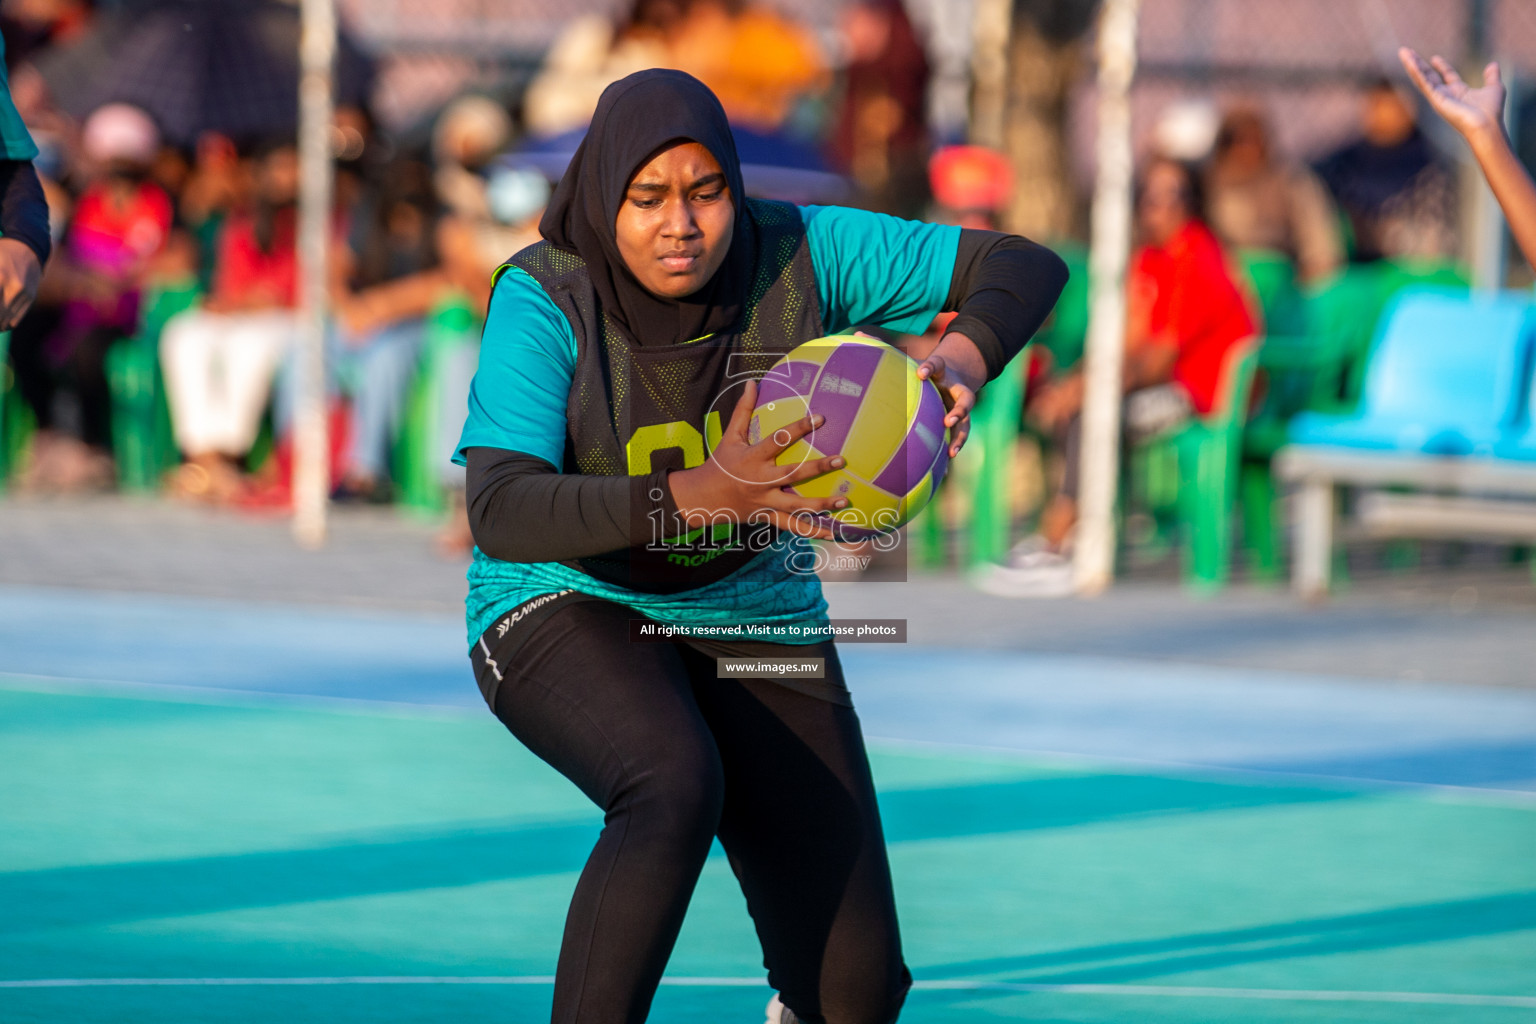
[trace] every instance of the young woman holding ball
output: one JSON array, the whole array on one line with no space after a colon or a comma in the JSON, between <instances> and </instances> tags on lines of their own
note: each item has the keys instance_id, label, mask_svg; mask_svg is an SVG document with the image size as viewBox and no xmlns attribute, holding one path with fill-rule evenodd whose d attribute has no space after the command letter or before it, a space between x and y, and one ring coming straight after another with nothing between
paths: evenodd
<instances>
[{"instance_id":1,"label":"young woman holding ball","mask_svg":"<svg viewBox=\"0 0 1536 1024\"><path fill-rule=\"evenodd\" d=\"M1050 311L1066 279L1065 265L1048 250L1015 236L911 222L866 212L747 199L729 125L713 93L685 73L651 69L610 85L540 225L544 241L520 252L498 271L457 460L468 465L467 500L477 546L467 602L470 653L486 703L513 734L605 810L605 825L578 882L567 918L555 982L553 1020L562 1024L636 1024L645 1020L712 840L718 836L746 897L773 989L772 1023L881 1024L896 1020L911 982L901 951L891 880L867 756L834 644L675 637L640 643L631 621L693 626L826 625L826 603L807 563L808 538L829 536L809 515L836 505L783 492L781 485L833 468L836 455L787 471L774 463L786 439L748 440L755 377L796 344L865 323L917 334L943 309L960 314L918 371L944 394L953 455L963 442L976 392L1019 352ZM822 679L717 679L717 656L824 658ZM718 523L724 524L692 537L688 520ZM807 419L790 431L789 444L815 429Z\"/></svg>"}]
</instances>

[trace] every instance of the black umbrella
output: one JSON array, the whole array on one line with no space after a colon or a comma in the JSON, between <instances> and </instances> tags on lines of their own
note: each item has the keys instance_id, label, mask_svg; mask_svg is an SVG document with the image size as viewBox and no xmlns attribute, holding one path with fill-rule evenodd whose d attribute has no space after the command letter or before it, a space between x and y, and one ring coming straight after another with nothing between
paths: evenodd
<instances>
[{"instance_id":1,"label":"black umbrella","mask_svg":"<svg viewBox=\"0 0 1536 1024\"><path fill-rule=\"evenodd\" d=\"M191 145L203 131L217 131L238 139L256 139L297 133L300 17L296 5L252 0L159 0L151 3L123 6L102 14L82 38L39 59L37 66L60 110L80 119L107 102L127 102L147 110L156 120L168 141ZM366 106L372 82L372 62L344 33L337 38L336 103Z\"/></svg>"}]
</instances>

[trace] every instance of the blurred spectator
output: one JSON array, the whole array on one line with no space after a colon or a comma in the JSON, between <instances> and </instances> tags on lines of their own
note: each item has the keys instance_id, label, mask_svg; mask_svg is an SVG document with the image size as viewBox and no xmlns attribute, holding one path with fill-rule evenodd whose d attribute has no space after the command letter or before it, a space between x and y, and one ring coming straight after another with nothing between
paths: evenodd
<instances>
[{"instance_id":1,"label":"blurred spectator","mask_svg":"<svg viewBox=\"0 0 1536 1024\"><path fill-rule=\"evenodd\" d=\"M73 209L60 255L51 262L45 278L43 310L15 337L17 374L39 426L30 463L22 476L23 487L56 490L110 487L114 481L111 430L111 399L105 367L108 348L137 329L141 291L149 265L164 246L173 221L171 199L148 176L159 147L159 133L147 113L126 104L110 104L95 111L84 123L81 140L87 183Z\"/></svg>"},{"instance_id":2,"label":"blurred spectator","mask_svg":"<svg viewBox=\"0 0 1536 1024\"><path fill-rule=\"evenodd\" d=\"M487 97L478 95L464 95L450 102L437 117L432 136L433 184L437 197L446 208L471 219L483 220L489 216L486 194L485 177L491 161L510 144L513 134L512 120L503 106Z\"/></svg>"},{"instance_id":3,"label":"blurred spectator","mask_svg":"<svg viewBox=\"0 0 1536 1024\"><path fill-rule=\"evenodd\" d=\"M8 348L17 394L27 404L40 430L33 440L30 457L17 483L25 489L50 486L57 464L50 469L46 449L61 442L53 429L56 394L61 383L61 369L51 361L47 343L59 326L66 300L64 258L60 255L75 200L61 182L66 170L64 156L57 138L39 137L39 155L34 162L48 207L49 238L54 258L45 266L35 302L11 332Z\"/></svg>"},{"instance_id":4,"label":"blurred spectator","mask_svg":"<svg viewBox=\"0 0 1536 1024\"><path fill-rule=\"evenodd\" d=\"M492 168L485 183L483 210L450 207L439 224L438 238L445 268L454 285L466 295L477 315L483 318L487 310L491 292L491 277L496 268L517 252L539 240L538 222L550 193L549 182L536 170L515 165Z\"/></svg>"},{"instance_id":5,"label":"blurred spectator","mask_svg":"<svg viewBox=\"0 0 1536 1024\"><path fill-rule=\"evenodd\" d=\"M389 496L388 451L403 422L407 393L414 378L426 330L426 317L450 284L441 267L436 238L438 210L430 169L416 161L397 161L376 188L365 192L351 213L348 245L336 254L336 273L345 281L337 300L333 368L352 398L347 447L342 460L338 496L386 501Z\"/></svg>"},{"instance_id":6,"label":"blurred spectator","mask_svg":"<svg viewBox=\"0 0 1536 1024\"><path fill-rule=\"evenodd\" d=\"M90 0L8 0L0 12L0 32L3 36L7 68L13 68L29 61L38 53L56 45L66 44L80 35L91 23L93 6Z\"/></svg>"},{"instance_id":7,"label":"blurred spectator","mask_svg":"<svg viewBox=\"0 0 1536 1024\"><path fill-rule=\"evenodd\" d=\"M524 122L531 134L550 135L586 127L605 86L635 71L653 66L682 69L704 81L718 96L732 122L767 131L780 129L803 94L826 88L827 72L824 57L809 30L771 11L740 0L635 0L626 19L617 24L596 15L575 19L555 42L525 96Z\"/></svg>"},{"instance_id":8,"label":"blurred spectator","mask_svg":"<svg viewBox=\"0 0 1536 1024\"><path fill-rule=\"evenodd\" d=\"M480 324L484 321L491 293L492 276L497 267L520 250L540 240L538 224L551 191L548 181L536 170L516 166L503 166L491 171L486 184L486 217L476 217L460 212L446 214L439 229L439 242L450 279L467 296ZM449 452L456 444L466 414L470 385L478 363L479 339L477 332L462 336L458 344L439 355L436 400L439 420L434 451ZM465 555L473 546L464 497L464 469L445 459L440 463L442 484L450 497L450 515L438 539L438 548L447 555Z\"/></svg>"},{"instance_id":9,"label":"blurred spectator","mask_svg":"<svg viewBox=\"0 0 1536 1024\"><path fill-rule=\"evenodd\" d=\"M1289 256L1296 266L1298 280L1303 283L1321 280L1339 268L1344 257L1335 208L1324 186L1307 168L1282 162L1275 154L1266 119L1257 108L1240 105L1228 111L1221 124L1207 178L1211 224L1224 243L1234 248L1272 250Z\"/></svg>"},{"instance_id":10,"label":"blurred spectator","mask_svg":"<svg viewBox=\"0 0 1536 1024\"><path fill-rule=\"evenodd\" d=\"M927 218L968 228L998 230L998 215L1007 202L1013 186L1012 168L1006 157L994 150L972 145L945 146L934 153L928 163L928 181L936 206Z\"/></svg>"},{"instance_id":11,"label":"blurred spectator","mask_svg":"<svg viewBox=\"0 0 1536 1024\"><path fill-rule=\"evenodd\" d=\"M975 145L953 145L943 147L934 153L927 163L928 186L935 202L925 219L979 230L999 230L999 218L1013 188L1013 169L1007 158L995 150ZM922 335L898 336L893 342L912 359L922 362L935 348L957 313L945 312L938 315ZM1027 356L1032 368L1036 365L1039 348L1032 346Z\"/></svg>"},{"instance_id":12,"label":"blurred spectator","mask_svg":"<svg viewBox=\"0 0 1536 1024\"><path fill-rule=\"evenodd\" d=\"M387 139L379 133L374 116L364 105L338 105L333 114L332 131L332 150L334 158L334 201L337 209L348 210L361 200L365 190L383 175L391 162L399 156Z\"/></svg>"},{"instance_id":13,"label":"blurred spectator","mask_svg":"<svg viewBox=\"0 0 1536 1024\"><path fill-rule=\"evenodd\" d=\"M220 232L226 218L252 189L249 162L241 160L235 142L225 135L206 131L198 138L192 163L178 198L178 239L186 238L196 255L191 269L201 290L206 292L212 287Z\"/></svg>"},{"instance_id":14,"label":"blurred spectator","mask_svg":"<svg viewBox=\"0 0 1536 1024\"><path fill-rule=\"evenodd\" d=\"M803 26L759 4L738 0L692 0L674 36L675 67L695 75L715 92L732 123L770 132L782 127L802 95L825 90L829 81L826 61L813 35Z\"/></svg>"},{"instance_id":15,"label":"blurred spectator","mask_svg":"<svg viewBox=\"0 0 1536 1024\"><path fill-rule=\"evenodd\" d=\"M1232 276L1218 240L1204 222L1201 175L1189 165L1158 156L1145 169L1136 205L1141 245L1133 256L1128 275L1128 315L1123 384L1126 396L1121 419L1129 444L1167 433L1214 408L1222 372L1232 349L1257 331L1256 320ZM1029 415L1041 428L1055 434L1065 462L1065 480L1042 514L1039 533L1022 541L1010 554L1010 562L982 581L991 589L1020 596L1053 596L1071 592L1071 566L1067 553L1077 516L1083 382L1080 372L1073 372L1045 386L1029 404Z\"/></svg>"},{"instance_id":16,"label":"blurred spectator","mask_svg":"<svg viewBox=\"0 0 1536 1024\"><path fill-rule=\"evenodd\" d=\"M240 463L255 441L275 370L296 339L298 153L291 141L264 145L256 155L254 194L231 210L218 231L212 288L202 307L179 314L168 321L161 335L161 357L175 438L186 459L172 479L173 491L183 497L221 502L234 500L245 491Z\"/></svg>"},{"instance_id":17,"label":"blurred spectator","mask_svg":"<svg viewBox=\"0 0 1536 1024\"><path fill-rule=\"evenodd\" d=\"M69 117L54 107L45 80L33 63L18 63L9 74L9 87L15 107L40 149L53 149L62 160L68 148L77 138L78 125Z\"/></svg>"},{"instance_id":18,"label":"blurred spectator","mask_svg":"<svg viewBox=\"0 0 1536 1024\"><path fill-rule=\"evenodd\" d=\"M357 164L353 202L346 208L346 243L333 251L332 274L335 318L327 333L329 392L349 397L345 438L336 471L336 498L385 502L394 494L388 458L402 427L411 386L416 377L431 313L457 285L453 269L445 260L444 218L455 218L469 225L488 219L485 177L492 158L510 142L512 123L504 108L486 97L471 94L452 101L438 117L431 140L435 166L400 157L384 165L367 161ZM275 415L281 433L292 422L297 376L292 360L283 369ZM370 136L360 140L364 152L384 146ZM372 120L351 122L371 130Z\"/></svg>"},{"instance_id":19,"label":"blurred spectator","mask_svg":"<svg viewBox=\"0 0 1536 1024\"><path fill-rule=\"evenodd\" d=\"M1419 128L1411 102L1387 79L1378 79L1364 90L1361 97L1361 137L1323 158L1315 170L1343 210L1353 237L1352 257L1359 262L1394 256L1448 256L1454 249L1454 179Z\"/></svg>"},{"instance_id":20,"label":"blurred spectator","mask_svg":"<svg viewBox=\"0 0 1536 1024\"><path fill-rule=\"evenodd\" d=\"M1214 104L1206 98L1186 98L1170 103L1160 111L1153 127L1152 142L1155 153L1161 157L1195 165L1202 164L1211 155L1216 142L1220 126L1220 116Z\"/></svg>"},{"instance_id":21,"label":"blurred spectator","mask_svg":"<svg viewBox=\"0 0 1536 1024\"><path fill-rule=\"evenodd\" d=\"M610 83L644 68L674 66L673 44L676 29L688 12L691 0L634 0L626 18L617 24L602 15L586 15L572 20L548 51L543 66L525 94L523 118L529 132L536 135L553 135L587 126L602 91Z\"/></svg>"},{"instance_id":22,"label":"blurred spectator","mask_svg":"<svg viewBox=\"0 0 1536 1024\"><path fill-rule=\"evenodd\" d=\"M341 460L338 496L380 501L390 498L389 452L402 427L409 390L418 371L430 313L469 275L458 267L463 258L448 253L464 244L451 234L457 227L474 239L492 221L486 179L492 160L512 139L512 121L504 107L487 97L467 94L449 103L437 119L432 136L433 167L405 158L375 170L376 181L360 180L360 194L351 208L348 245L336 269L344 280L337 303L332 362L342 390L351 396L348 441ZM470 294L487 289L493 264L475 263L478 274ZM495 257L497 264L511 252Z\"/></svg>"},{"instance_id":23,"label":"blurred spectator","mask_svg":"<svg viewBox=\"0 0 1536 1024\"><path fill-rule=\"evenodd\" d=\"M929 75L927 56L901 0L863 0L845 9L840 26L847 59L831 137L832 156L837 166L861 185L872 208L907 217L919 216L926 201L926 103Z\"/></svg>"}]
</instances>

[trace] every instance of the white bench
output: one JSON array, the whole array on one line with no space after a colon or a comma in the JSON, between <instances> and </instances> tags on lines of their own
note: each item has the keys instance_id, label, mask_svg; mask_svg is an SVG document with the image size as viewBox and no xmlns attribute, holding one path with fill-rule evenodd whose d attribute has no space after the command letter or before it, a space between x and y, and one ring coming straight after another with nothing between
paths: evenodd
<instances>
[{"instance_id":1,"label":"white bench","mask_svg":"<svg viewBox=\"0 0 1536 1024\"><path fill-rule=\"evenodd\" d=\"M1294 445L1280 449L1272 463L1278 479L1299 484L1292 577L1294 591L1307 600L1325 598L1329 587L1335 531L1337 486L1412 487L1420 494L1373 493L1363 496L1358 512L1363 531L1370 536L1536 541L1536 464L1489 458L1427 456L1419 454Z\"/></svg>"}]
</instances>

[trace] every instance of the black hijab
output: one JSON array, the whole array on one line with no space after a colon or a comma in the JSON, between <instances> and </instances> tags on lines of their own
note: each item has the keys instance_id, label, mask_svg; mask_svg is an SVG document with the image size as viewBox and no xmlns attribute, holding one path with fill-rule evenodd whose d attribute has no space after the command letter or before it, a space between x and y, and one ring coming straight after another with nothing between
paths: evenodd
<instances>
[{"instance_id":1,"label":"black hijab","mask_svg":"<svg viewBox=\"0 0 1536 1024\"><path fill-rule=\"evenodd\" d=\"M747 214L740 164L727 118L717 98L702 82L678 70L651 69L635 73L608 86L601 96L589 128L554 193L540 223L540 234L556 247L579 255L586 263L603 309L628 339L641 345L665 345L685 342L731 328L741 315L754 266L751 220ZM735 227L728 255L713 277L699 291L679 299L660 298L645 289L627 268L617 247L615 225L631 176L665 145L683 139L701 144L716 158L727 181L735 211Z\"/></svg>"}]
</instances>

